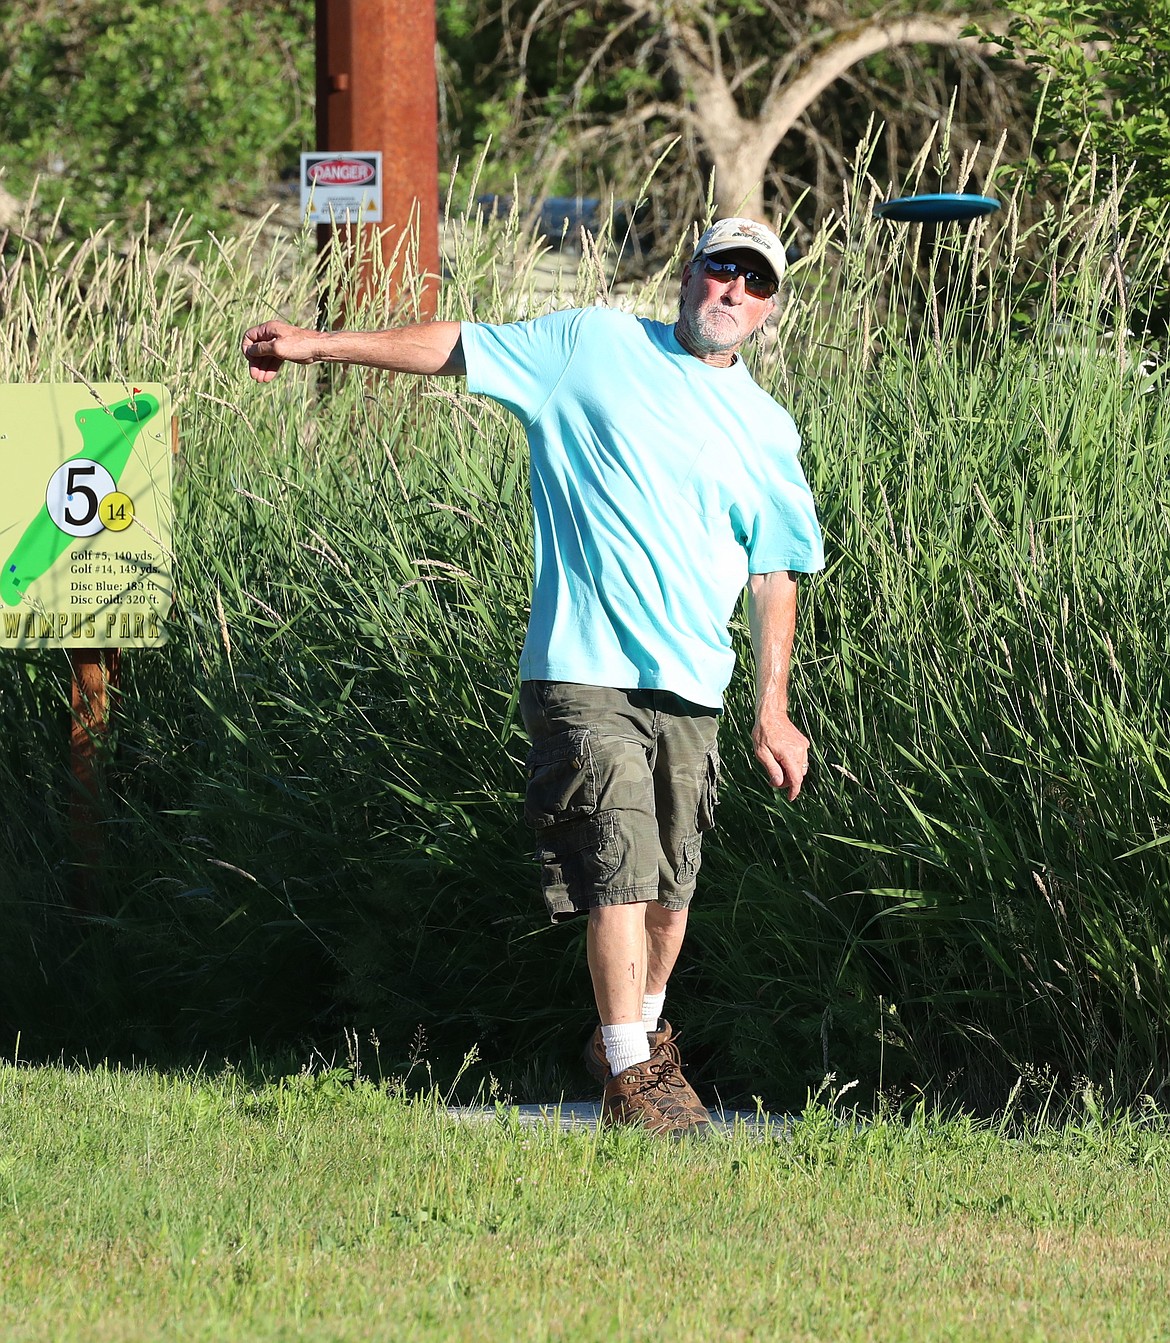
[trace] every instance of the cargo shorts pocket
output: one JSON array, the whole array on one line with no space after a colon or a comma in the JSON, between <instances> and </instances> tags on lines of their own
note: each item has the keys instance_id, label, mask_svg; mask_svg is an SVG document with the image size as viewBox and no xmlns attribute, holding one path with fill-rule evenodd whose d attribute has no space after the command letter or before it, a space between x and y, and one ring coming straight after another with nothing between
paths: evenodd
<instances>
[{"instance_id":1,"label":"cargo shorts pocket","mask_svg":"<svg viewBox=\"0 0 1170 1343\"><path fill-rule=\"evenodd\" d=\"M705 775L700 784L697 818L697 828L700 833L715 828L715 814L719 798L719 777L721 764L717 744L707 753Z\"/></svg>"},{"instance_id":2,"label":"cargo shorts pocket","mask_svg":"<svg viewBox=\"0 0 1170 1343\"><path fill-rule=\"evenodd\" d=\"M542 885L547 898L565 897L573 906L582 907L591 902L592 895L611 881L617 872L621 859L616 816L611 812L604 812L583 821L564 823L543 829L539 835L535 857L540 864Z\"/></svg>"},{"instance_id":3,"label":"cargo shorts pocket","mask_svg":"<svg viewBox=\"0 0 1170 1343\"><path fill-rule=\"evenodd\" d=\"M698 780L698 795L694 831L683 837L677 851L677 864L675 868L675 883L681 891L694 886L702 861L703 834L714 828L718 794L720 763L717 745L713 745L706 754Z\"/></svg>"},{"instance_id":4,"label":"cargo shorts pocket","mask_svg":"<svg viewBox=\"0 0 1170 1343\"><path fill-rule=\"evenodd\" d=\"M702 860L702 833L697 833L683 840L680 853L680 860L674 876L678 888L685 888L695 883Z\"/></svg>"},{"instance_id":5,"label":"cargo shorts pocket","mask_svg":"<svg viewBox=\"0 0 1170 1343\"><path fill-rule=\"evenodd\" d=\"M576 818L590 816L596 811L598 803L597 770L590 746L588 729L569 729L554 734L531 747L526 758L527 780L525 798L525 818L529 825L540 829Z\"/></svg>"}]
</instances>

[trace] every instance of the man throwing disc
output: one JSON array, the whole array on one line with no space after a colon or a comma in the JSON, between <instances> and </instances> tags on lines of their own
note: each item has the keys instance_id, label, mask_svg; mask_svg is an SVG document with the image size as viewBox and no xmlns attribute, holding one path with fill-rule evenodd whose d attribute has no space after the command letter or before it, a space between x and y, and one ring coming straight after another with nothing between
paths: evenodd
<instances>
[{"instance_id":1,"label":"man throwing disc","mask_svg":"<svg viewBox=\"0 0 1170 1343\"><path fill-rule=\"evenodd\" d=\"M751 378L740 352L773 312L786 258L778 237L755 221L731 218L708 228L682 273L678 320L670 325L603 308L566 311L506 325L433 321L379 332L319 332L271 320L246 331L242 345L253 379L268 382L285 363L345 362L404 373L466 375L469 390L492 397L521 420L530 445L536 557L531 614L521 660L521 711L532 743L527 760L526 817L536 831L544 900L553 921L586 915L588 955L600 1025L586 1048L586 1064L603 1085L603 1120L671 1134L702 1131L709 1114L682 1075L677 1044L663 1013L667 985L681 948L700 864L703 833L713 827L719 775L717 720L735 661L727 624L746 583L758 682L753 750L771 785L796 800L806 774L809 742L788 717L787 686L796 615L797 575L823 567L823 546L810 492L798 461L799 438L791 418Z\"/></svg>"}]
</instances>

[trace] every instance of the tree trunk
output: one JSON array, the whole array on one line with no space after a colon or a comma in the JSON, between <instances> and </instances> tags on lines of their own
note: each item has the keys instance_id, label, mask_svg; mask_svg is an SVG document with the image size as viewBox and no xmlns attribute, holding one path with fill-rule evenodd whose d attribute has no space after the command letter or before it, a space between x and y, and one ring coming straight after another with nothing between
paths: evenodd
<instances>
[{"instance_id":1,"label":"tree trunk","mask_svg":"<svg viewBox=\"0 0 1170 1343\"><path fill-rule=\"evenodd\" d=\"M763 219L763 178L774 146L755 123L740 117L729 97L697 102L693 114L693 123L710 153L714 169L715 204L720 217L741 216Z\"/></svg>"},{"instance_id":2,"label":"tree trunk","mask_svg":"<svg viewBox=\"0 0 1170 1343\"><path fill-rule=\"evenodd\" d=\"M771 152L755 137L755 143L746 143L728 153L719 154L712 150L715 179L714 199L719 217L742 216L763 221L764 215L763 180Z\"/></svg>"}]
</instances>

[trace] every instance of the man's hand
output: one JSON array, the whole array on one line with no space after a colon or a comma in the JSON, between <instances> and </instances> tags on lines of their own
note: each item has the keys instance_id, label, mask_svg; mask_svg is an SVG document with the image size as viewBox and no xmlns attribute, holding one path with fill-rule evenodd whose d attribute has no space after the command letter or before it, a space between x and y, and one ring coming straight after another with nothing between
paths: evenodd
<instances>
[{"instance_id":1,"label":"man's hand","mask_svg":"<svg viewBox=\"0 0 1170 1343\"><path fill-rule=\"evenodd\" d=\"M258 382L269 382L275 377L285 361L303 364L315 362L319 357L322 333L312 330L297 327L279 320L272 320L249 329L244 335L242 342L243 353L248 363L250 376Z\"/></svg>"},{"instance_id":2,"label":"man's hand","mask_svg":"<svg viewBox=\"0 0 1170 1343\"><path fill-rule=\"evenodd\" d=\"M808 767L809 740L800 732L787 716L771 714L757 719L752 735L755 757L763 769L772 787L776 789L786 789L789 800L794 801L800 792Z\"/></svg>"},{"instance_id":3,"label":"man's hand","mask_svg":"<svg viewBox=\"0 0 1170 1343\"><path fill-rule=\"evenodd\" d=\"M794 801L800 792L808 767L809 740L793 725L788 715L788 676L796 622L797 583L794 575L786 571L752 575L749 580L749 612L753 646L756 660L756 720L752 735L755 755L773 788L786 789L789 800Z\"/></svg>"}]
</instances>

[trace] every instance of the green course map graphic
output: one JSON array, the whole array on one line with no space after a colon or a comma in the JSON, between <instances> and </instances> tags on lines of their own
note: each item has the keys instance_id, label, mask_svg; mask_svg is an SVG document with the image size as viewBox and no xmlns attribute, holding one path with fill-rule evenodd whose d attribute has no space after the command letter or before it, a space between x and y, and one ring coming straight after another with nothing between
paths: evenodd
<instances>
[{"instance_id":1,"label":"green course map graphic","mask_svg":"<svg viewBox=\"0 0 1170 1343\"><path fill-rule=\"evenodd\" d=\"M0 557L0 646L31 648L55 646L153 647L165 641L163 623L170 609L170 398L158 384L145 387L38 384L0 386Z\"/></svg>"},{"instance_id":2,"label":"green course map graphic","mask_svg":"<svg viewBox=\"0 0 1170 1343\"><path fill-rule=\"evenodd\" d=\"M145 393L139 393L104 409L96 408L77 412L75 419L83 441L83 448L66 462L93 462L105 470L116 484L129 458L138 429L159 411L159 400ZM77 533L63 530L51 515L47 501L32 521L0 572L0 598L9 606L17 605L30 582L41 577L75 539ZM97 513L100 503L92 489L79 478L86 474L84 468L76 468L78 491L93 497L93 511ZM67 516L74 518L85 515L70 512ZM71 502L73 491L69 491L66 499Z\"/></svg>"}]
</instances>

